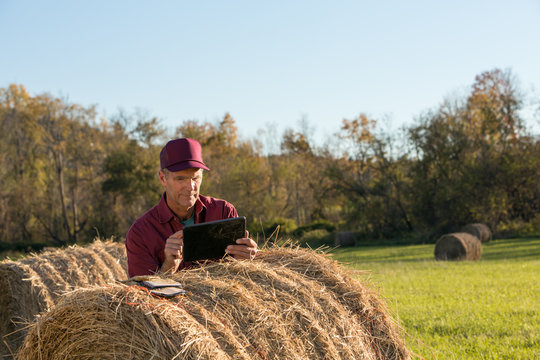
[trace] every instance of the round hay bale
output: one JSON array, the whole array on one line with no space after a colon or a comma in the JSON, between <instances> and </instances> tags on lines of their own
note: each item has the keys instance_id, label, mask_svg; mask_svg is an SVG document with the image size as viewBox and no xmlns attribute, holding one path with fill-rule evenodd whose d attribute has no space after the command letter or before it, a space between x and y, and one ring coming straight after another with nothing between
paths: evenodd
<instances>
[{"instance_id":1,"label":"round hay bale","mask_svg":"<svg viewBox=\"0 0 540 360\"><path fill-rule=\"evenodd\" d=\"M311 280L320 284L334 293L337 300L360 322L370 321L374 336L373 341L384 358L392 359L401 358L399 354L403 350L400 331L399 327L389 315L386 306L370 288L354 279L352 275L337 262L330 258L329 254L321 253L314 254L312 250L300 248L275 247L269 251L261 252L257 260L287 268Z\"/></svg>"},{"instance_id":2,"label":"round hay bale","mask_svg":"<svg viewBox=\"0 0 540 360\"><path fill-rule=\"evenodd\" d=\"M355 280L335 262L310 250L288 249L265 249L255 261L224 261L166 276L184 284L187 295L166 300L153 297L145 290L135 286L118 285L89 289L79 289L63 296L59 304L32 325L24 344L17 356L19 360L40 358L55 359L115 359L119 358L142 359L315 359L406 359L411 357L403 343L401 330L387 314L383 304L372 290Z\"/></svg>"},{"instance_id":3,"label":"round hay bale","mask_svg":"<svg viewBox=\"0 0 540 360\"><path fill-rule=\"evenodd\" d=\"M435 260L476 260L480 259L482 252L482 246L480 240L475 236L468 233L450 233L452 234L447 234L440 237L435 246Z\"/></svg>"},{"instance_id":4,"label":"round hay bale","mask_svg":"<svg viewBox=\"0 0 540 360\"><path fill-rule=\"evenodd\" d=\"M116 278L120 279L125 277L127 273L128 264L127 263L127 256L124 242L116 242L111 239L105 240L97 239L88 247L99 253L103 254L103 259L113 272Z\"/></svg>"},{"instance_id":5,"label":"round hay bale","mask_svg":"<svg viewBox=\"0 0 540 360\"><path fill-rule=\"evenodd\" d=\"M343 232L338 232L335 234L334 243L336 247L342 247L355 246L356 242L355 237L353 232L349 231L341 231Z\"/></svg>"},{"instance_id":6,"label":"round hay bale","mask_svg":"<svg viewBox=\"0 0 540 360\"><path fill-rule=\"evenodd\" d=\"M490 229L486 224L480 223L472 223L474 224L469 224L465 226L462 230L462 232L468 233L477 237L482 243L486 243L492 240L492 233Z\"/></svg>"},{"instance_id":7,"label":"round hay bale","mask_svg":"<svg viewBox=\"0 0 540 360\"><path fill-rule=\"evenodd\" d=\"M138 288L119 285L112 285L107 287L88 289L78 289L64 297L51 311L43 315L30 330L24 343L17 355L16 359L172 359L179 354L179 346L183 344L184 352L196 351L207 359L225 359L219 348L211 345L215 342L193 318L180 305L155 298ZM179 355L178 359L186 358Z\"/></svg>"},{"instance_id":8,"label":"round hay bale","mask_svg":"<svg viewBox=\"0 0 540 360\"><path fill-rule=\"evenodd\" d=\"M23 341L27 331L24 331L25 326L33 319L36 314L53 306L53 298L47 287L42 281L39 275L29 266L19 262L5 261L0 262L0 298L0 358L6 358L16 353L18 347Z\"/></svg>"},{"instance_id":9,"label":"round hay bale","mask_svg":"<svg viewBox=\"0 0 540 360\"><path fill-rule=\"evenodd\" d=\"M0 288L2 292L0 296L0 358L14 353L21 343L26 333L26 325L34 319L35 315L52 307L60 294L70 291L78 287L87 287L93 285L104 285L127 277L127 262L125 267L122 259L125 255L124 245L117 243L97 241L87 247L72 246L67 248L47 250L40 254L34 254L18 261L11 261L7 260L0 263Z\"/></svg>"}]
</instances>

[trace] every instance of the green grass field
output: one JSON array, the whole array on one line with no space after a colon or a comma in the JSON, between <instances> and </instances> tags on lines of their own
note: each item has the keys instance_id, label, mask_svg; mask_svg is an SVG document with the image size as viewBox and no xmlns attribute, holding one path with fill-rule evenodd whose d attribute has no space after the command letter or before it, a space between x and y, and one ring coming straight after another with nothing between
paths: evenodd
<instances>
[{"instance_id":1,"label":"green grass field","mask_svg":"<svg viewBox=\"0 0 540 360\"><path fill-rule=\"evenodd\" d=\"M426 245L342 248L332 251L333 257L355 271L360 280L369 280L386 300L393 316L397 318L407 333L407 347L421 357L428 359L540 359L540 237L518 239L496 240L483 245L482 260L474 262L440 262L433 259L434 244Z\"/></svg>"}]
</instances>

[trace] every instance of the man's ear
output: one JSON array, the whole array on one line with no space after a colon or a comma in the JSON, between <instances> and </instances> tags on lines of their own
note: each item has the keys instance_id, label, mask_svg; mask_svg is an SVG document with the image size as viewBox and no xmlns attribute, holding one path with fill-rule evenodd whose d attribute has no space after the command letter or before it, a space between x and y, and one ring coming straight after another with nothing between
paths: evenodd
<instances>
[{"instance_id":1,"label":"man's ear","mask_svg":"<svg viewBox=\"0 0 540 360\"><path fill-rule=\"evenodd\" d=\"M159 178L161 183L165 188L166 185L166 176L162 170L159 170L158 175Z\"/></svg>"}]
</instances>

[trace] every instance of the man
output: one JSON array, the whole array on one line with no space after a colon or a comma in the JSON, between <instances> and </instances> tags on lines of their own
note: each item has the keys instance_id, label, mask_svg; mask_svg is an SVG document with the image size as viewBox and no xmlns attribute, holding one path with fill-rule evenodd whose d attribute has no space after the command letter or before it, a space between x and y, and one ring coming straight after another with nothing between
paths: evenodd
<instances>
[{"instance_id":1,"label":"man","mask_svg":"<svg viewBox=\"0 0 540 360\"><path fill-rule=\"evenodd\" d=\"M135 221L126 235L126 247L128 259L128 272L130 277L138 275L146 275L158 272L173 272L189 267L192 263L182 262L182 252L183 242L182 229L184 225L237 217L238 215L233 205L224 200L200 195L199 192L203 177L203 170L210 170L203 162L201 146L196 140L184 138L169 141L163 148L160 155L160 165L159 178L164 190L160 202ZM227 246L226 252L237 259L253 259L257 252L257 244L246 233L246 238L236 240L236 245Z\"/></svg>"}]
</instances>

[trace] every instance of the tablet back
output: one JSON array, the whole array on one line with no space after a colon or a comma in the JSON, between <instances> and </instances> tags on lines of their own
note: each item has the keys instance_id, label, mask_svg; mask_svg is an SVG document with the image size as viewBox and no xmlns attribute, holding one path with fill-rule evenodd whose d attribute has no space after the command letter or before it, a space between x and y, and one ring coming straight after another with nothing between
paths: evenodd
<instances>
[{"instance_id":1,"label":"tablet back","mask_svg":"<svg viewBox=\"0 0 540 360\"><path fill-rule=\"evenodd\" d=\"M246 217L237 217L233 218L185 226L183 227L183 260L187 262L200 260L222 258L225 254L225 250L228 245L236 244L236 240L245 237L246 227Z\"/></svg>"}]
</instances>

